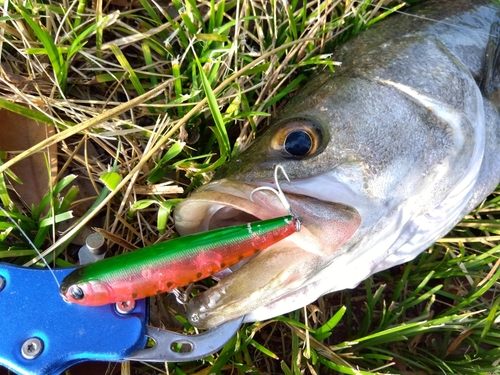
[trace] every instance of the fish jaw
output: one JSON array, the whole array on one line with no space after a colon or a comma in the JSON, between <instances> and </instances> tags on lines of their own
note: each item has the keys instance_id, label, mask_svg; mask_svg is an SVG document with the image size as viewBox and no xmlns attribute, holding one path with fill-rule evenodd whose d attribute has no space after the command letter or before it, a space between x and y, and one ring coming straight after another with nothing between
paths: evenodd
<instances>
[{"instance_id":1,"label":"fish jaw","mask_svg":"<svg viewBox=\"0 0 500 375\"><path fill-rule=\"evenodd\" d=\"M301 288L335 258L335 251L345 243L357 230L361 222L360 214L352 207L337 203L321 201L310 196L287 193L286 197L301 219L302 223L301 230L257 255L219 283L215 286L192 299L188 305L188 318L195 327L202 328L212 328L226 322L248 314L257 309L272 303L286 295L290 300L290 295ZM182 236L229 225L236 225L246 221L263 220L288 214L277 196L266 190L256 192L250 201L250 194L258 186L237 181L224 179L208 184L179 205L175 211L176 228Z\"/></svg>"},{"instance_id":2,"label":"fish jaw","mask_svg":"<svg viewBox=\"0 0 500 375\"><path fill-rule=\"evenodd\" d=\"M234 273L225 278L217 285L209 290L198 295L189 301L187 308L187 317L192 324L199 328L209 329L248 314L261 307L271 303L285 295L301 288L305 281L309 279L323 267L326 262L326 258L312 253L306 252L288 241L282 241L286 243L273 246L251 260Z\"/></svg>"}]
</instances>

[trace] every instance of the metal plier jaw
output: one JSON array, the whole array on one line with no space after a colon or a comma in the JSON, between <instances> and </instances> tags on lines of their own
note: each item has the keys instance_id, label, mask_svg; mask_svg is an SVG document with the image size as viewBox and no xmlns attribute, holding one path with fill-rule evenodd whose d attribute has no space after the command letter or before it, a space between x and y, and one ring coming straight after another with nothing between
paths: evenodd
<instances>
[{"instance_id":1,"label":"metal plier jaw","mask_svg":"<svg viewBox=\"0 0 500 375\"><path fill-rule=\"evenodd\" d=\"M239 329L243 318L233 321L215 329L199 335L188 336L148 326L149 312L147 300L135 300L135 306L130 306L126 309L117 308L115 304L96 307L87 307L65 302L60 295L53 275L50 270L33 269L0 263L0 364L19 374L59 374L74 364L87 361L117 361L132 360L158 362L182 362L200 359L208 356L223 347ZM74 268L53 270L60 283ZM179 353L172 350L176 343L187 345L192 349L186 353ZM145 348L149 337L156 343L152 348Z\"/></svg>"}]
</instances>

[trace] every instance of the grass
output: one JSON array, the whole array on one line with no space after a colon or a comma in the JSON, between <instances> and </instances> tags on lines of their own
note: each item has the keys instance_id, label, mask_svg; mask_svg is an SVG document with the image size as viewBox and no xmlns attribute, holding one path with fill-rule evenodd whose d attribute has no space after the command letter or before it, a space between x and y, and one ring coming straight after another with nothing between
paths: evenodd
<instances>
[{"instance_id":1,"label":"grass","mask_svg":"<svg viewBox=\"0 0 500 375\"><path fill-rule=\"evenodd\" d=\"M392 11L377 10L377 0L361 2L325 1L255 2L174 0L169 7L158 1L110 2L62 1L3 1L0 50L2 66L0 107L56 128L56 134L35 144L27 153L10 153L0 168L0 200L52 265L65 266L74 263L79 233L88 233L91 227L100 227L114 255L175 236L170 211L181 199L211 178L216 170L242 152L295 90L318 68L335 69L328 53L334 45L340 44ZM500 349L498 278L499 199L497 191L444 239L410 263L377 274L354 290L328 295L304 309L269 321L245 325L224 349L202 362L157 365L136 363L122 367L121 373L162 374L255 373L430 374L486 374L496 372ZM46 196L31 207L22 204L11 182L17 178L11 168L19 159L42 150L52 143L58 146L58 173ZM0 259L23 265L42 265L31 247L3 215L0 221ZM167 304L168 298L158 298L151 312L154 324L172 326L191 334L193 330L182 316L182 307ZM70 219L70 227L62 227Z\"/></svg>"}]
</instances>

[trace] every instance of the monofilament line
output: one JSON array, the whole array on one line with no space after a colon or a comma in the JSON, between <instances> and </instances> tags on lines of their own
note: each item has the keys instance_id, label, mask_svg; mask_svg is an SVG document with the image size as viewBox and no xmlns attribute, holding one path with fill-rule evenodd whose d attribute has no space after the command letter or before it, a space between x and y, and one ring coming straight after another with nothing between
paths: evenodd
<instances>
[{"instance_id":1,"label":"monofilament line","mask_svg":"<svg viewBox=\"0 0 500 375\"><path fill-rule=\"evenodd\" d=\"M396 10L392 13L397 13L408 16L437 23L438 24L442 24L459 29L466 31L472 32L486 36L490 37L493 36L489 33L481 32L469 27L465 26L458 25L441 20L438 20L424 16L403 11L404 10ZM379 9L389 11L392 9L384 6L380 6ZM363 4L365 0L355 0L355 2L359 4ZM368 4L368 6L375 7L375 4Z\"/></svg>"},{"instance_id":2,"label":"monofilament line","mask_svg":"<svg viewBox=\"0 0 500 375\"><path fill-rule=\"evenodd\" d=\"M55 274L52 269L49 265L45 258L41 255L41 253L36 247L28 236L24 231L18 224L0 204L0 208L9 220L15 225L31 246L37 253L40 257L40 258L49 270L53 276L58 288L60 287L60 284Z\"/></svg>"}]
</instances>

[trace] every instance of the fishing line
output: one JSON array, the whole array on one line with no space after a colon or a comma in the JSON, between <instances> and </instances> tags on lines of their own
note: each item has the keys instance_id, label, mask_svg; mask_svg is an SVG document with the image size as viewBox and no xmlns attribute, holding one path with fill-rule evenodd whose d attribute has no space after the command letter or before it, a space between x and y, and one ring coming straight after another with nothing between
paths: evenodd
<instances>
[{"instance_id":1,"label":"fishing line","mask_svg":"<svg viewBox=\"0 0 500 375\"><path fill-rule=\"evenodd\" d=\"M49 270L53 276L58 288L60 287L60 284L54 272L46 260L42 255L40 251L39 251L25 232L3 207L0 204L0 208L9 220L15 225L31 246L35 250L42 261L46 266Z\"/></svg>"},{"instance_id":2,"label":"fishing line","mask_svg":"<svg viewBox=\"0 0 500 375\"><path fill-rule=\"evenodd\" d=\"M422 16L415 14L409 13L402 10L394 10L391 8L380 6L377 8L388 11L392 11L392 13L397 13L411 17L415 18L430 21L439 24L439 23L459 29L470 32L474 32L478 34L490 37L497 38L496 36L489 33L482 32L470 27L462 26L455 24L450 23L445 21L433 19L428 17ZM362 0L355 0L353 1L359 4L363 4L365 2ZM367 4L375 9L376 5L374 4ZM418 3L414 5L418 5Z\"/></svg>"}]
</instances>

